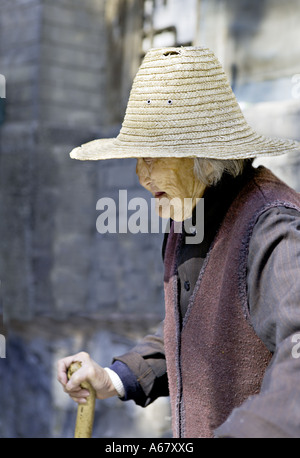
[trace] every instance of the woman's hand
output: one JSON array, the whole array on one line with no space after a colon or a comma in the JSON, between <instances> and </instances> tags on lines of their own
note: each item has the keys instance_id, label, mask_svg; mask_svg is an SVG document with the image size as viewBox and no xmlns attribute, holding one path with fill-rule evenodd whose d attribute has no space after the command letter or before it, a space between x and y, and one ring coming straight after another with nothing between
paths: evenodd
<instances>
[{"instance_id":1,"label":"woman's hand","mask_svg":"<svg viewBox=\"0 0 300 458\"><path fill-rule=\"evenodd\" d=\"M107 372L90 357L88 353L84 352L79 353L62 359L60 359L57 364L57 376L58 380L62 385L66 393L76 402L80 404L84 404L89 394L88 390L82 389L80 385L85 381L89 382L95 390L97 399L105 399L119 394L116 391ZM74 373L68 381L67 373L68 369L71 363L76 361L81 362L81 368Z\"/></svg>"}]
</instances>

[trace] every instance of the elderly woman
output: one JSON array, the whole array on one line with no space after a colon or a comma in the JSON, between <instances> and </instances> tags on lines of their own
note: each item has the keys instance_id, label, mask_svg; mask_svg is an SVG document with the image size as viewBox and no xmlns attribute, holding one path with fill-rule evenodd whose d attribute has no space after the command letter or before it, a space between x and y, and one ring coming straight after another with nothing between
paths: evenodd
<instances>
[{"instance_id":1,"label":"elderly woman","mask_svg":"<svg viewBox=\"0 0 300 458\"><path fill-rule=\"evenodd\" d=\"M300 330L300 200L298 194L263 167L253 168L252 163L254 157L273 155L299 149L299 142L266 138L255 133L245 121L220 64L210 50L199 48L166 48L152 50L147 53L134 82L121 132L116 139L96 140L73 150L71 157L82 160L137 157L137 172L140 182L157 200L157 210L162 217L171 214L171 221L196 221L198 199L204 197L204 237L201 243L187 243L192 235L184 230L174 231L174 222L163 243L165 305L166 313L163 325L156 335L149 335L131 351L114 359L110 368L102 368L85 353L70 356L58 361L58 378L67 393L78 403L84 403L89 392L79 387L85 379L91 383L99 400L116 395L125 401L131 399L145 407L159 396L171 395L173 437L300 437L300 400L299 391L300 359L294 350ZM75 360L82 361L82 368L67 381L66 369Z\"/></svg>"}]
</instances>

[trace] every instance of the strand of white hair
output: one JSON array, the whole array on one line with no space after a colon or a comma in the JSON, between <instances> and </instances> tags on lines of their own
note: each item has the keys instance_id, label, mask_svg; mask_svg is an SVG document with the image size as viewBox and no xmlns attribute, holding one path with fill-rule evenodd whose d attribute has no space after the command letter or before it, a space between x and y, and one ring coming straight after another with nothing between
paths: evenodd
<instances>
[{"instance_id":1,"label":"strand of white hair","mask_svg":"<svg viewBox=\"0 0 300 458\"><path fill-rule=\"evenodd\" d=\"M194 158L194 172L196 177L204 184L208 186L216 185L220 180L225 172L226 173L235 177L241 174L244 169L246 164L249 163L249 159L242 159L224 160L201 158Z\"/></svg>"}]
</instances>

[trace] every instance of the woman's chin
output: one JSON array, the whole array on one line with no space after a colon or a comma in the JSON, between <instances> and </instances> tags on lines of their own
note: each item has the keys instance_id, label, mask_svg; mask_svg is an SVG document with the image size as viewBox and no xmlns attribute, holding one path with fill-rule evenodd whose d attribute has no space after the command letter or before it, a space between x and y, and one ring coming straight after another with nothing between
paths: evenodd
<instances>
[{"instance_id":1,"label":"woman's chin","mask_svg":"<svg viewBox=\"0 0 300 458\"><path fill-rule=\"evenodd\" d=\"M162 218L167 219L171 218L173 220L177 222L182 222L192 216L192 211L189 211L189 209L184 209L181 207L177 209L172 206L173 205L168 205L164 206L160 205L156 207L156 213Z\"/></svg>"}]
</instances>

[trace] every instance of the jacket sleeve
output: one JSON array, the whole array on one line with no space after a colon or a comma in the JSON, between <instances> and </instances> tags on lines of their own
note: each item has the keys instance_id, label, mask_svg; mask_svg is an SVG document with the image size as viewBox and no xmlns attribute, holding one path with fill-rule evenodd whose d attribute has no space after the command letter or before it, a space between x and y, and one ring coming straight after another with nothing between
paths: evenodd
<instances>
[{"instance_id":1,"label":"jacket sleeve","mask_svg":"<svg viewBox=\"0 0 300 458\"><path fill-rule=\"evenodd\" d=\"M136 404L144 407L148 405L160 396L167 396L169 394L163 338L163 323L161 323L156 334L147 336L127 353L123 355L114 358L110 369L114 370L119 376L123 383L125 391L125 395L121 400L134 400Z\"/></svg>"},{"instance_id":2,"label":"jacket sleeve","mask_svg":"<svg viewBox=\"0 0 300 458\"><path fill-rule=\"evenodd\" d=\"M260 393L251 397L238 408L234 409L231 415L216 431L216 437L259 438L293 438L300 437L300 320L300 214L295 210L282 207L278 207L267 211L261 215L254 228L249 247L247 280L249 309L252 323L255 331L273 355L271 362L265 374Z\"/></svg>"}]
</instances>

